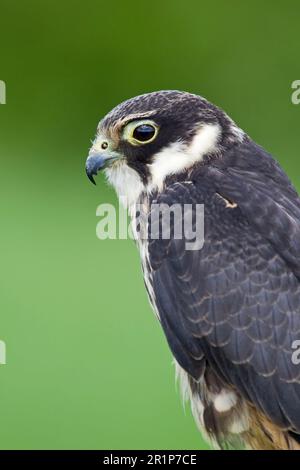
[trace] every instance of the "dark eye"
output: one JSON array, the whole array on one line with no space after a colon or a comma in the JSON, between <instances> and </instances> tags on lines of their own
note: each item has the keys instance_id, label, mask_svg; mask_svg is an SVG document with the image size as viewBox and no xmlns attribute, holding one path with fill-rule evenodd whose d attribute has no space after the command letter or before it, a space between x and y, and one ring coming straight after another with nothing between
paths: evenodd
<instances>
[{"instance_id":1,"label":"dark eye","mask_svg":"<svg viewBox=\"0 0 300 470\"><path fill-rule=\"evenodd\" d=\"M133 138L141 142L146 142L152 139L155 135L156 131L155 127L149 124L141 124L134 129L133 134Z\"/></svg>"}]
</instances>

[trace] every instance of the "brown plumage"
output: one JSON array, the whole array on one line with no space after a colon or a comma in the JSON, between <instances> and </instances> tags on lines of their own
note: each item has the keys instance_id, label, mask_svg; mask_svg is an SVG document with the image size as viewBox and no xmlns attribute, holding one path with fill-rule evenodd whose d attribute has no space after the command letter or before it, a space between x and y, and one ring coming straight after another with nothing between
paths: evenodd
<instances>
[{"instance_id":1,"label":"brown plumage","mask_svg":"<svg viewBox=\"0 0 300 470\"><path fill-rule=\"evenodd\" d=\"M241 398L236 390L231 390L222 381L211 369L207 368L204 374L204 382L197 382L189 377L189 387L192 393L190 397L192 403L200 396L204 408L202 413L198 414L197 408L193 408L194 416L200 428L204 428L208 438L215 444L215 447L225 449L244 448L254 450L300 450L300 443L296 441L288 430L281 428L275 424L254 406ZM220 395L225 390L237 394L237 399L235 404L227 410L222 412L217 410L214 403L214 398ZM246 430L237 432L238 428L233 432L235 424L245 426Z\"/></svg>"},{"instance_id":2,"label":"brown plumage","mask_svg":"<svg viewBox=\"0 0 300 470\"><path fill-rule=\"evenodd\" d=\"M254 407L248 403L250 422L249 430L242 435L245 441L252 450L300 450L300 444L285 430L281 429Z\"/></svg>"}]
</instances>

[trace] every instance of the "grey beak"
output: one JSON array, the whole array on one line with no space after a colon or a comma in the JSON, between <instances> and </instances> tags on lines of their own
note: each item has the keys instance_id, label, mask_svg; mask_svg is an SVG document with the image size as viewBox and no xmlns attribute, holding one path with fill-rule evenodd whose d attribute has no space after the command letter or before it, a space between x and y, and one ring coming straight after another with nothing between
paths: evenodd
<instances>
[{"instance_id":1,"label":"grey beak","mask_svg":"<svg viewBox=\"0 0 300 470\"><path fill-rule=\"evenodd\" d=\"M86 169L86 173L90 181L94 184L96 184L94 179L93 176L96 176L98 173L100 171L111 164L113 161L117 159L117 157L113 157L108 155L98 153L94 153L90 155L89 154L88 160L87 158L85 169Z\"/></svg>"}]
</instances>

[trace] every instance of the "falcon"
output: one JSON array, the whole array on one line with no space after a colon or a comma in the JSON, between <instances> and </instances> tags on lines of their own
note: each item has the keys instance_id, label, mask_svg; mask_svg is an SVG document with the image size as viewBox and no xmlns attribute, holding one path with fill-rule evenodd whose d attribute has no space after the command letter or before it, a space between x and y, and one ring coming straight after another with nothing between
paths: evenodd
<instances>
[{"instance_id":1,"label":"falcon","mask_svg":"<svg viewBox=\"0 0 300 470\"><path fill-rule=\"evenodd\" d=\"M119 196L127 204L137 245L140 253L145 285L152 305L162 327L174 358L177 375L181 383L184 397L190 401L193 414L199 429L217 449L300 449L300 361L295 360L295 351L300 338L300 200L294 187L275 159L240 129L226 113L200 96L181 91L159 91L132 98L118 105L101 120L86 163L86 172L91 182L99 171L103 170ZM193 217L198 205L204 206L203 243L198 249L187 249L186 236L174 237L175 216L170 219L170 237L151 236L153 205L171 206L189 207Z\"/></svg>"}]
</instances>

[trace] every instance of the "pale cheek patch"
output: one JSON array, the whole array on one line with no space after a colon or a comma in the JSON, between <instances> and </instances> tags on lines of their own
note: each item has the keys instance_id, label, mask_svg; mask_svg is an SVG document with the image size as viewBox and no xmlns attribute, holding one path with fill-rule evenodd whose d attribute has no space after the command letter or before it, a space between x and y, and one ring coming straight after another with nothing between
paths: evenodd
<instances>
[{"instance_id":1,"label":"pale cheek patch","mask_svg":"<svg viewBox=\"0 0 300 470\"><path fill-rule=\"evenodd\" d=\"M193 139L190 145L187 145L181 142L175 142L159 152L155 155L153 163L149 165L151 176L151 182L147 190L151 191L157 189L161 190L165 179L167 176L178 173L193 166L193 164L203 160L203 157L207 154L217 151L219 138L221 131L219 124L208 124L201 127Z\"/></svg>"}]
</instances>

